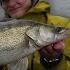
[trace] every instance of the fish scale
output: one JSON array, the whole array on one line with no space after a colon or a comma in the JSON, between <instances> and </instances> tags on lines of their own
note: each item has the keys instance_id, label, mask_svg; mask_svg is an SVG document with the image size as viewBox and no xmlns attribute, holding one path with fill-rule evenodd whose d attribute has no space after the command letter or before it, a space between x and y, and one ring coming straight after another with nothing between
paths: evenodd
<instances>
[{"instance_id":1,"label":"fish scale","mask_svg":"<svg viewBox=\"0 0 70 70\"><path fill-rule=\"evenodd\" d=\"M48 45L56 41L56 40L60 40L66 38L66 36L70 35L69 33L68 35L64 33L63 34L59 34L55 28L59 28L57 27L55 27L50 25L40 24L37 22L36 22L29 20L25 20L21 19L21 20L12 19L8 20L10 19L6 20L0 21L0 64L6 64L14 61L19 59L23 57L25 57L39 49L40 49L46 45ZM42 36L46 36L45 37L42 38ZM43 38L45 39L44 41ZM50 33L50 37L49 35Z\"/></svg>"}]
</instances>

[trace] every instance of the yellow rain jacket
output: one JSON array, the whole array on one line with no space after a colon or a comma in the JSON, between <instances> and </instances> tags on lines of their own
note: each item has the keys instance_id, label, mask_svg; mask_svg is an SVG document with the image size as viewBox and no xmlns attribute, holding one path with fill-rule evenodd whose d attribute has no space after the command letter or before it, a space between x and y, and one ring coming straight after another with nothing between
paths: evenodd
<instances>
[{"instance_id":1,"label":"yellow rain jacket","mask_svg":"<svg viewBox=\"0 0 70 70\"><path fill-rule=\"evenodd\" d=\"M42 0L40 1L39 1L37 5L30 10L23 18L25 19L32 20L43 23L54 24L55 25L62 26L70 28L70 20L66 18L58 16L55 16L49 13L50 11L50 5L44 1ZM70 39L66 39L65 42L64 56L62 60L56 67L52 68L52 70L70 70ZM48 68L45 69L40 63L40 56L38 52L35 52L33 56L31 56L33 57L29 56L29 70L31 70L31 64L33 66L33 70L48 70Z\"/></svg>"}]
</instances>

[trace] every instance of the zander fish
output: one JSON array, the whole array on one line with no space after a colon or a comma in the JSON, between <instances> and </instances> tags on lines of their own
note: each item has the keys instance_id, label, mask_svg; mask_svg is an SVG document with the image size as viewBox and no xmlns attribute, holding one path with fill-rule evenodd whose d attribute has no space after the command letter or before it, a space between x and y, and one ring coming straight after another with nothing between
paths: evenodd
<instances>
[{"instance_id":1,"label":"zander fish","mask_svg":"<svg viewBox=\"0 0 70 70\"><path fill-rule=\"evenodd\" d=\"M21 20L23 19L19 20L14 19L12 20L6 20L0 21L0 64L6 64L19 59L23 57L25 57L39 49L40 49L45 46L55 42L59 40L61 40L65 38L70 37L70 29L62 27L52 26L53 25L40 24L40 23L29 20Z\"/></svg>"}]
</instances>

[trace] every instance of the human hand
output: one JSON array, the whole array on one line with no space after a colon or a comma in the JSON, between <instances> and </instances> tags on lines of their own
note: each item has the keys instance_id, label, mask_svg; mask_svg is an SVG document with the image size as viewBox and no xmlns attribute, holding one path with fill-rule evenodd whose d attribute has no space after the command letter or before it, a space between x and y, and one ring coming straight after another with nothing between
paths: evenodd
<instances>
[{"instance_id":1,"label":"human hand","mask_svg":"<svg viewBox=\"0 0 70 70\"><path fill-rule=\"evenodd\" d=\"M63 41L59 41L55 43L54 43L44 47L45 48L43 48L39 50L40 54L41 55L45 57L52 58L58 57L62 52L63 54L64 46L64 42Z\"/></svg>"}]
</instances>

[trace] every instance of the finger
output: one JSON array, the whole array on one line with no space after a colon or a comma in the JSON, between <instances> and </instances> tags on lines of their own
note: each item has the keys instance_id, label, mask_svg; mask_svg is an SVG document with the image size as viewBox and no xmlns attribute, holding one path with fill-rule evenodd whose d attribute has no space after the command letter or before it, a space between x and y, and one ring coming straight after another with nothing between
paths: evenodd
<instances>
[{"instance_id":1,"label":"finger","mask_svg":"<svg viewBox=\"0 0 70 70\"><path fill-rule=\"evenodd\" d=\"M60 42L55 43L53 47L53 49L57 52L63 52L64 48L64 42L62 41L58 41Z\"/></svg>"},{"instance_id":2,"label":"finger","mask_svg":"<svg viewBox=\"0 0 70 70\"><path fill-rule=\"evenodd\" d=\"M52 47L54 45L52 44L50 45L49 45L45 48L47 52L51 54L54 53L55 53L55 52Z\"/></svg>"},{"instance_id":3,"label":"finger","mask_svg":"<svg viewBox=\"0 0 70 70\"><path fill-rule=\"evenodd\" d=\"M49 53L49 55L53 57L53 58L61 54L59 53L61 52L58 52L52 48L55 46L52 44L51 46L46 48L46 49ZM51 48L50 49L50 47L51 47Z\"/></svg>"},{"instance_id":4,"label":"finger","mask_svg":"<svg viewBox=\"0 0 70 70\"><path fill-rule=\"evenodd\" d=\"M50 55L44 47L43 49L39 50L40 54L41 55L45 57L50 57Z\"/></svg>"},{"instance_id":5,"label":"finger","mask_svg":"<svg viewBox=\"0 0 70 70\"><path fill-rule=\"evenodd\" d=\"M42 50L44 54L45 55L50 58L51 57L52 58L57 55L57 52L51 47L54 45L50 45L46 47L42 49Z\"/></svg>"}]
</instances>

